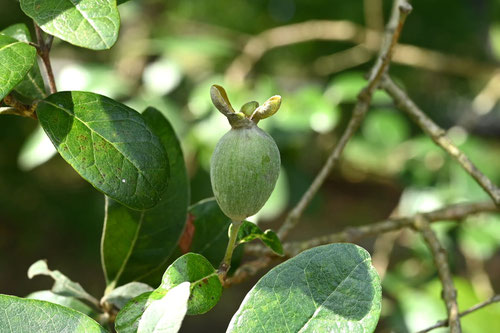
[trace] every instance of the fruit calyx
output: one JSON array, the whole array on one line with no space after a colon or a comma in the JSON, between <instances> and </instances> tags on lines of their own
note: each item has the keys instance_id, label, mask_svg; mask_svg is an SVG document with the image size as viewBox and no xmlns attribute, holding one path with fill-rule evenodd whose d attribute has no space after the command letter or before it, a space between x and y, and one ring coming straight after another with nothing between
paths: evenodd
<instances>
[{"instance_id":1,"label":"fruit calyx","mask_svg":"<svg viewBox=\"0 0 500 333\"><path fill-rule=\"evenodd\" d=\"M225 90L222 86L216 85L212 85L210 91L212 101L216 108L225 116L226 116L232 128L249 128L253 125L258 123L262 119L268 118L274 114L279 110L281 103L281 96L277 95L273 96L266 101L263 105L259 106L259 102L253 101L244 104L241 108L239 112L235 111L232 106Z\"/></svg>"}]
</instances>

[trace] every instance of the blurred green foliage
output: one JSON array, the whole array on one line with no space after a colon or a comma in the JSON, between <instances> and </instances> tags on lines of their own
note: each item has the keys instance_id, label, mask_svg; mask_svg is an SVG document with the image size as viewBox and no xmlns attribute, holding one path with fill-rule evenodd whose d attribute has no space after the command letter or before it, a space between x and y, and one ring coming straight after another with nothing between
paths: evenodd
<instances>
[{"instance_id":1,"label":"blurred green foliage","mask_svg":"<svg viewBox=\"0 0 500 333\"><path fill-rule=\"evenodd\" d=\"M365 83L364 73L370 68L371 62L334 74L319 73L313 68L316 59L354 46L349 42L313 41L272 49L258 61L243 85L235 85L225 79L226 69L239 54L248 37L277 26L311 20L345 20L364 25L363 1L258 0L254 1L132 0L119 7L123 23L119 40L113 49L101 52L86 51L56 40L51 53L59 90L86 90L116 98L139 111L153 105L166 115L181 138L191 181L192 203L212 196L208 174L210 157L216 142L230 127L212 106L209 96L210 84L223 84L229 92L235 110L250 99L261 102L278 93L284 98L278 115L259 123L276 139L282 155L283 167L275 192L264 208L254 219L274 229L307 187L339 137L349 118L357 95ZM100 294L103 281L99 265L99 240L103 216L104 199L57 156L46 162L53 153L34 121L5 116L0 121L0 292L25 295L46 285L22 279L29 264L40 258L49 258L53 266L80 280L93 293ZM435 209L453 203L489 199L483 190L409 119L395 108L386 93L376 92L372 107L360 129L347 146L341 162L311 205L292 238L300 239L386 218L395 207L403 215ZM432 119L449 131L450 137L494 183L500 184L500 108L498 104L484 112L477 112L473 102L490 78L480 74L463 77L394 64L390 72ZM416 2L403 32L401 42L487 63L500 61L500 1L445 1ZM419 236L404 232L395 242L384 281L383 317L378 331L410 332L444 318L445 314L436 273L427 249ZM435 227L448 250L458 290L460 308L464 309L500 290L500 217L481 215L460 223L438 223ZM249 285L226 295L229 305L220 304L205 316L187 319L183 329L190 331L207 322L224 329ZM496 305L467 317L463 322L464 332L495 332L500 306ZM16 22L32 23L21 12L16 1L3 1L0 9L0 30ZM383 1L384 16L388 17L391 1ZM373 251L372 241L362 244Z\"/></svg>"}]
</instances>

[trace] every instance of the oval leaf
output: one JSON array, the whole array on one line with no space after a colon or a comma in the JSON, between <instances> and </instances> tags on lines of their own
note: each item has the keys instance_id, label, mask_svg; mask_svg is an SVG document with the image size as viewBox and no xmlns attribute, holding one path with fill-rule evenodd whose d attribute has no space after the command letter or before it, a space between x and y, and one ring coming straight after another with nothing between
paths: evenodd
<instances>
[{"instance_id":1,"label":"oval leaf","mask_svg":"<svg viewBox=\"0 0 500 333\"><path fill-rule=\"evenodd\" d=\"M133 209L148 209L157 204L166 187L169 174L169 162L164 148L159 139L145 123L140 114L124 105L104 96L87 92L60 92L52 95L39 103L36 111L41 125L62 157L85 179L98 189L110 197Z\"/></svg>"},{"instance_id":2,"label":"oval leaf","mask_svg":"<svg viewBox=\"0 0 500 333\"><path fill-rule=\"evenodd\" d=\"M206 312L216 305L220 298L222 291L222 286L217 273L213 266L206 258L201 255L193 253L187 253L176 260L173 264L169 266L164 275L159 289L169 290L184 282L190 282L191 295L188 304L188 309L187 314L201 314Z\"/></svg>"},{"instance_id":3,"label":"oval leaf","mask_svg":"<svg viewBox=\"0 0 500 333\"><path fill-rule=\"evenodd\" d=\"M36 54L36 49L26 43L0 33L0 101L19 84L34 65Z\"/></svg>"},{"instance_id":4,"label":"oval leaf","mask_svg":"<svg viewBox=\"0 0 500 333\"><path fill-rule=\"evenodd\" d=\"M96 50L110 49L117 40L120 24L120 19L115 0L21 0L21 9L39 25L42 30L49 34L53 35L74 45Z\"/></svg>"},{"instance_id":5,"label":"oval leaf","mask_svg":"<svg viewBox=\"0 0 500 333\"><path fill-rule=\"evenodd\" d=\"M23 79L14 89L18 93L23 97L30 101L30 102L35 99L42 99L47 96L43 79L37 62L34 61L33 65L29 71ZM20 23L9 26L0 32L19 41L28 43L32 41L28 27L24 23Z\"/></svg>"},{"instance_id":6,"label":"oval leaf","mask_svg":"<svg viewBox=\"0 0 500 333\"><path fill-rule=\"evenodd\" d=\"M371 264L370 255L363 249L353 244L330 244L305 251L268 272L252 289L245 298L239 309L230 322L228 332L373 332L377 324L381 308L381 287L379 277Z\"/></svg>"},{"instance_id":7,"label":"oval leaf","mask_svg":"<svg viewBox=\"0 0 500 333\"><path fill-rule=\"evenodd\" d=\"M256 239L260 240L275 253L283 257L283 250L282 245L276 233L269 229L263 232L258 226L253 223L248 221L244 221L240 227L238 231L237 241L237 245L246 243Z\"/></svg>"},{"instance_id":8,"label":"oval leaf","mask_svg":"<svg viewBox=\"0 0 500 333\"><path fill-rule=\"evenodd\" d=\"M118 285L132 281L142 281L149 280L149 276L158 270L157 285L168 264L167 261L175 248L186 223L187 209L189 202L189 183L186 168L180 143L170 123L157 109L149 108L142 114L146 123L160 140L167 153L171 178L168 187L163 194L160 201L154 208L142 212L134 211L117 203L110 199L106 199L106 212L101 253L104 271L108 285Z\"/></svg>"},{"instance_id":9,"label":"oval leaf","mask_svg":"<svg viewBox=\"0 0 500 333\"><path fill-rule=\"evenodd\" d=\"M0 328L2 328L2 332L9 333L27 332L34 333L50 333L71 332L103 333L108 332L96 322L82 313L66 307L45 301L19 298L14 296L0 295Z\"/></svg>"}]
</instances>

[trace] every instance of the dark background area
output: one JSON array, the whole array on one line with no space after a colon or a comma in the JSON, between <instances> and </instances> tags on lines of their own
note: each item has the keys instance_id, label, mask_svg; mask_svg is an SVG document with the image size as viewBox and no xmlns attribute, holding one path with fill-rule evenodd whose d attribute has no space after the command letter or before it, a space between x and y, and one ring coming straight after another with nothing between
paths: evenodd
<instances>
[{"instance_id":1,"label":"dark background area","mask_svg":"<svg viewBox=\"0 0 500 333\"><path fill-rule=\"evenodd\" d=\"M223 77L249 37L274 27L312 20L345 20L364 26L371 13L365 13L366 1L327 1L289 0L223 1L179 0L175 1L133 0L120 7L122 26L119 41L110 51L96 52L77 48L56 39L51 55L60 90L74 89L98 92L119 100L139 110L153 104L168 116L181 138L191 181L192 204L212 195L209 178L209 159L216 142L229 127L211 105L208 88L213 83L223 83L236 108L251 98L261 102L275 94L283 95L283 108L263 126L275 139L282 154L283 174L271 200L258 220L262 227L277 229L290 209L305 191L338 139L349 118L356 95L364 84L363 76L375 59L331 74L317 65L320 58L352 48L354 43L342 41L310 41L270 50L256 63L243 85L232 84ZM0 120L0 293L22 296L51 286L49 278L27 279L26 270L37 259L48 259L49 267L60 270L96 296L102 295L104 288L99 249L104 212L104 198L57 155L42 164L22 156L45 156L41 140L32 138L37 122L13 116L3 116ZM344 227L372 223L386 218L395 211L404 215L437 208L447 204L489 199L479 186L438 148L403 114L395 109L386 94L378 93L365 122L347 147L340 164L333 172L291 236L291 240L304 239L340 230ZM493 85L486 104L477 100L496 71L471 71L467 75L448 72L447 68L433 70L396 63L391 66L392 75L432 119L444 128L451 128L448 134L492 181L500 185L500 84ZM369 239L360 244L383 262L373 262L383 277L384 297L379 332L410 332L444 318L445 308L440 298L440 288L432 260L421 239L408 230L388 238ZM458 57L500 70L500 2L491 0L415 1L400 42L440 52L448 58ZM477 216L462 223L446 222L435 225L438 233L449 251L452 271L456 279L461 310L500 291L500 216ZM225 291L219 304L208 314L185 318L181 332L223 331L247 292L257 281L257 277ZM496 305L464 318L464 332L494 332L500 316L500 306ZM32 24L15 1L1 1L0 30L14 23ZM382 1L384 18L388 18L392 2ZM416 59L432 64L435 59ZM384 251L383 243L392 245Z\"/></svg>"}]
</instances>

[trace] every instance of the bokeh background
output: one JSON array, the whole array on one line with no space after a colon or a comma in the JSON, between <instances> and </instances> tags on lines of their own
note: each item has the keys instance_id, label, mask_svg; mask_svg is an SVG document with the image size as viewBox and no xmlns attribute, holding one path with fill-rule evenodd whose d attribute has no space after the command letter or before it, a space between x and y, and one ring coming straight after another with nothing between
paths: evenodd
<instances>
[{"instance_id":1,"label":"bokeh background","mask_svg":"<svg viewBox=\"0 0 500 333\"><path fill-rule=\"evenodd\" d=\"M80 49L56 39L51 54L59 90L84 90L104 94L139 110L152 104L166 114L181 138L190 176L192 204L212 195L209 179L209 160L216 142L230 127L210 103L209 88L213 82L224 85L235 108L252 99L262 102L276 93L284 97L280 113L260 123L276 140L281 152L283 166L278 185L270 201L254 220L264 227L277 228L315 176L348 121L356 96L365 83L364 76L376 55L380 33L390 13L391 2L384 0L252 0L132 0L119 7L123 23L117 44L110 51L98 52ZM35 121L4 115L0 120L0 292L22 296L51 286L49 278L28 279L25 272L32 262L46 257L51 268L61 270L96 296L103 295L104 280L100 264L99 246L104 212L104 198L57 155ZM500 1L494 0L416 1L400 41L408 47L397 52L390 72L432 119L448 130L449 136L495 184L500 184L500 21ZM339 166L335 169L289 239L298 240L384 219L392 213L407 215L465 201L489 200L479 186L393 105L387 95L378 91L365 121L346 148ZM439 282L430 254L420 237L407 230L366 240L360 244L369 250L383 281L383 310L378 332L412 332L445 317ZM500 215L478 215L462 223L444 222L433 225L449 252L461 310L500 291ZM223 331L248 290L258 277L226 290L220 303L208 314L186 318L181 332ZM258 43L245 52L245 44L253 37L275 27L314 20L326 20L315 33L309 26L279 32L276 41L294 40L304 33L324 37L262 51ZM495 305L463 318L465 332L500 332L500 305ZM31 23L14 0L0 2L0 30L17 22Z\"/></svg>"}]
</instances>

